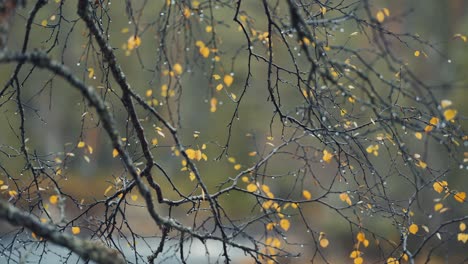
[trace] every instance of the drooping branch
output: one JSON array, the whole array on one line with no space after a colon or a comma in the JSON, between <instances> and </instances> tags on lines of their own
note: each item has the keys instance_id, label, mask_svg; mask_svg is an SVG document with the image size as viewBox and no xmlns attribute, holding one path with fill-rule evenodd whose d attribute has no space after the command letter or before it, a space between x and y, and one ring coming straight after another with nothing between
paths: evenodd
<instances>
[{"instance_id":1,"label":"drooping branch","mask_svg":"<svg viewBox=\"0 0 468 264\"><path fill-rule=\"evenodd\" d=\"M101 264L118 264L125 263L125 261L117 250L108 248L101 244L87 240L80 239L62 232L55 226L46 223L42 223L29 213L24 212L13 206L4 200L0 200L0 219L7 221L10 225L26 227L40 237L60 246L62 246L70 250L86 260L91 260Z\"/></svg>"}]
</instances>

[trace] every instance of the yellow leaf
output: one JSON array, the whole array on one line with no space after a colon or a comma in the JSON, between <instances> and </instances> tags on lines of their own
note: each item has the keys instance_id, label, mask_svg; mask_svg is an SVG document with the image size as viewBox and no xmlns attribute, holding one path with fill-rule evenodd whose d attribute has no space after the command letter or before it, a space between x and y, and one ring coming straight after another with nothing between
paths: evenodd
<instances>
[{"instance_id":1,"label":"yellow leaf","mask_svg":"<svg viewBox=\"0 0 468 264\"><path fill-rule=\"evenodd\" d=\"M458 202L462 203L465 202L466 198L466 193L464 192L459 192L454 195L454 199Z\"/></svg>"},{"instance_id":2,"label":"yellow leaf","mask_svg":"<svg viewBox=\"0 0 468 264\"><path fill-rule=\"evenodd\" d=\"M131 195L131 199L132 201L136 201L138 199L138 195Z\"/></svg>"},{"instance_id":3,"label":"yellow leaf","mask_svg":"<svg viewBox=\"0 0 468 264\"><path fill-rule=\"evenodd\" d=\"M190 10L186 7L185 7L183 11L183 14L185 18L189 18L191 14Z\"/></svg>"},{"instance_id":4,"label":"yellow leaf","mask_svg":"<svg viewBox=\"0 0 468 264\"><path fill-rule=\"evenodd\" d=\"M418 50L414 51L414 55L415 57L419 57L420 56L420 52L421 51Z\"/></svg>"},{"instance_id":5,"label":"yellow leaf","mask_svg":"<svg viewBox=\"0 0 468 264\"><path fill-rule=\"evenodd\" d=\"M189 174L189 178L192 182L193 181L196 179L196 175L192 172L190 172Z\"/></svg>"},{"instance_id":6,"label":"yellow leaf","mask_svg":"<svg viewBox=\"0 0 468 264\"><path fill-rule=\"evenodd\" d=\"M363 259L362 257L359 257L354 259L354 264L362 264L364 260Z\"/></svg>"},{"instance_id":7,"label":"yellow leaf","mask_svg":"<svg viewBox=\"0 0 468 264\"><path fill-rule=\"evenodd\" d=\"M234 167L235 170L239 170L241 167L241 165L240 164L236 164Z\"/></svg>"},{"instance_id":8,"label":"yellow leaf","mask_svg":"<svg viewBox=\"0 0 468 264\"><path fill-rule=\"evenodd\" d=\"M208 57L210 53L210 49L208 47L204 46L200 48L199 51L201 55L205 58L209 58Z\"/></svg>"},{"instance_id":9,"label":"yellow leaf","mask_svg":"<svg viewBox=\"0 0 468 264\"><path fill-rule=\"evenodd\" d=\"M221 91L223 88L223 84L218 84L216 87L216 89L217 91Z\"/></svg>"},{"instance_id":10,"label":"yellow leaf","mask_svg":"<svg viewBox=\"0 0 468 264\"><path fill-rule=\"evenodd\" d=\"M427 167L427 163L426 163L421 160L420 159L418 165L423 169L425 169Z\"/></svg>"},{"instance_id":11,"label":"yellow leaf","mask_svg":"<svg viewBox=\"0 0 468 264\"><path fill-rule=\"evenodd\" d=\"M158 139L157 138L153 138L151 142L153 146L157 145L158 143Z\"/></svg>"},{"instance_id":12,"label":"yellow leaf","mask_svg":"<svg viewBox=\"0 0 468 264\"><path fill-rule=\"evenodd\" d=\"M388 258L386 263L389 264L399 264L399 261L395 258L389 257L391 258Z\"/></svg>"},{"instance_id":13,"label":"yellow leaf","mask_svg":"<svg viewBox=\"0 0 468 264\"><path fill-rule=\"evenodd\" d=\"M230 87L234 80L233 76L229 75L225 75L223 80L225 84L229 87Z\"/></svg>"},{"instance_id":14,"label":"yellow leaf","mask_svg":"<svg viewBox=\"0 0 468 264\"><path fill-rule=\"evenodd\" d=\"M219 80L221 78L220 75L216 74L214 74L213 77L215 80Z\"/></svg>"},{"instance_id":15,"label":"yellow leaf","mask_svg":"<svg viewBox=\"0 0 468 264\"><path fill-rule=\"evenodd\" d=\"M417 233L419 229L417 225L415 224L411 224L408 229L409 232L414 235L415 234Z\"/></svg>"},{"instance_id":16,"label":"yellow leaf","mask_svg":"<svg viewBox=\"0 0 468 264\"><path fill-rule=\"evenodd\" d=\"M369 240L365 239L363 242L363 245L367 248L369 245Z\"/></svg>"},{"instance_id":17,"label":"yellow leaf","mask_svg":"<svg viewBox=\"0 0 468 264\"><path fill-rule=\"evenodd\" d=\"M130 37L127 41L127 48L130 50L132 50L140 46L141 44L141 38L137 36L130 36Z\"/></svg>"},{"instance_id":18,"label":"yellow leaf","mask_svg":"<svg viewBox=\"0 0 468 264\"><path fill-rule=\"evenodd\" d=\"M320 245L323 249L324 248L328 247L329 243L328 239L324 238L320 240Z\"/></svg>"},{"instance_id":19,"label":"yellow leaf","mask_svg":"<svg viewBox=\"0 0 468 264\"><path fill-rule=\"evenodd\" d=\"M462 242L465 243L468 241L468 234L464 233L459 233L457 236L457 240Z\"/></svg>"},{"instance_id":20,"label":"yellow leaf","mask_svg":"<svg viewBox=\"0 0 468 264\"><path fill-rule=\"evenodd\" d=\"M456 34L452 37L455 38L460 38L463 42L467 42L468 38L467 40L467 36L460 34Z\"/></svg>"},{"instance_id":21,"label":"yellow leaf","mask_svg":"<svg viewBox=\"0 0 468 264\"><path fill-rule=\"evenodd\" d=\"M250 192L255 192L257 190L257 186L253 183L249 183L251 184L247 185L247 191Z\"/></svg>"},{"instance_id":22,"label":"yellow leaf","mask_svg":"<svg viewBox=\"0 0 468 264\"><path fill-rule=\"evenodd\" d=\"M212 32L212 28L213 30L212 26L208 26L210 25L206 26L205 31L209 33Z\"/></svg>"},{"instance_id":23,"label":"yellow leaf","mask_svg":"<svg viewBox=\"0 0 468 264\"><path fill-rule=\"evenodd\" d=\"M182 66L178 63L177 63L173 65L173 69L175 73L179 75L182 74L183 70Z\"/></svg>"},{"instance_id":24,"label":"yellow leaf","mask_svg":"<svg viewBox=\"0 0 468 264\"><path fill-rule=\"evenodd\" d=\"M327 150L323 150L323 155L322 159L326 162L329 163L332 161L333 155L329 152Z\"/></svg>"},{"instance_id":25,"label":"yellow leaf","mask_svg":"<svg viewBox=\"0 0 468 264\"><path fill-rule=\"evenodd\" d=\"M307 200L310 200L312 196L311 197L311 193L307 190L303 190L302 193L303 197Z\"/></svg>"},{"instance_id":26,"label":"yellow leaf","mask_svg":"<svg viewBox=\"0 0 468 264\"><path fill-rule=\"evenodd\" d=\"M210 112L216 112L217 108L217 104L218 100L214 97L212 99L211 97L210 104Z\"/></svg>"},{"instance_id":27,"label":"yellow leaf","mask_svg":"<svg viewBox=\"0 0 468 264\"><path fill-rule=\"evenodd\" d=\"M418 132L417 133L416 131L415 136L418 140L421 140L422 138L422 133Z\"/></svg>"},{"instance_id":28,"label":"yellow leaf","mask_svg":"<svg viewBox=\"0 0 468 264\"><path fill-rule=\"evenodd\" d=\"M244 176L240 179L244 182L247 183L249 180L250 179L246 176Z\"/></svg>"},{"instance_id":29,"label":"yellow leaf","mask_svg":"<svg viewBox=\"0 0 468 264\"><path fill-rule=\"evenodd\" d=\"M444 99L446 100L442 100L441 103L441 107L444 108L445 108L452 105L452 101L448 100Z\"/></svg>"},{"instance_id":30,"label":"yellow leaf","mask_svg":"<svg viewBox=\"0 0 468 264\"><path fill-rule=\"evenodd\" d=\"M114 148L112 154L113 158L117 157L119 154L118 150Z\"/></svg>"},{"instance_id":31,"label":"yellow leaf","mask_svg":"<svg viewBox=\"0 0 468 264\"><path fill-rule=\"evenodd\" d=\"M459 230L463 232L463 230L464 232L466 228L466 224L464 222L460 222L459 226Z\"/></svg>"},{"instance_id":32,"label":"yellow leaf","mask_svg":"<svg viewBox=\"0 0 468 264\"><path fill-rule=\"evenodd\" d=\"M57 203L59 199L60 198L56 195L51 195L49 198L49 202L53 205L57 204Z\"/></svg>"},{"instance_id":33,"label":"yellow leaf","mask_svg":"<svg viewBox=\"0 0 468 264\"><path fill-rule=\"evenodd\" d=\"M253 151L254 152L249 152L248 155L252 157L252 156L256 156L257 154L257 152Z\"/></svg>"},{"instance_id":34,"label":"yellow leaf","mask_svg":"<svg viewBox=\"0 0 468 264\"><path fill-rule=\"evenodd\" d=\"M445 119L448 121L449 121L453 120L456 116L457 114L457 110L452 109L448 109L446 110L445 110L443 114Z\"/></svg>"},{"instance_id":35,"label":"yellow leaf","mask_svg":"<svg viewBox=\"0 0 468 264\"><path fill-rule=\"evenodd\" d=\"M80 227L74 226L72 228L72 234L76 235L80 233Z\"/></svg>"},{"instance_id":36,"label":"yellow leaf","mask_svg":"<svg viewBox=\"0 0 468 264\"><path fill-rule=\"evenodd\" d=\"M365 239L365 234L362 232L358 232L357 236L356 237L359 242L364 242L366 238Z\"/></svg>"},{"instance_id":37,"label":"yellow leaf","mask_svg":"<svg viewBox=\"0 0 468 264\"><path fill-rule=\"evenodd\" d=\"M77 144L78 149L79 148L82 148L86 145L85 142L81 141Z\"/></svg>"},{"instance_id":38,"label":"yellow leaf","mask_svg":"<svg viewBox=\"0 0 468 264\"><path fill-rule=\"evenodd\" d=\"M266 225L266 229L269 231L273 230L273 229L275 225L275 223L269 223Z\"/></svg>"},{"instance_id":39,"label":"yellow leaf","mask_svg":"<svg viewBox=\"0 0 468 264\"><path fill-rule=\"evenodd\" d=\"M327 10L328 9L324 6L322 6L321 8L321 12L324 16L326 14Z\"/></svg>"},{"instance_id":40,"label":"yellow leaf","mask_svg":"<svg viewBox=\"0 0 468 264\"><path fill-rule=\"evenodd\" d=\"M386 17L390 16L390 12L388 8L383 8L383 13L384 11L385 16L388 16Z\"/></svg>"},{"instance_id":41,"label":"yellow leaf","mask_svg":"<svg viewBox=\"0 0 468 264\"><path fill-rule=\"evenodd\" d=\"M288 230L290 227L290 221L287 219L281 219L280 222L280 226L283 230L288 231Z\"/></svg>"},{"instance_id":42,"label":"yellow leaf","mask_svg":"<svg viewBox=\"0 0 468 264\"><path fill-rule=\"evenodd\" d=\"M149 88L146 92L146 97L151 97L153 93L154 92L150 89Z\"/></svg>"},{"instance_id":43,"label":"yellow leaf","mask_svg":"<svg viewBox=\"0 0 468 264\"><path fill-rule=\"evenodd\" d=\"M90 78L90 79L94 77L94 69L92 68L88 68L88 78Z\"/></svg>"},{"instance_id":44,"label":"yellow leaf","mask_svg":"<svg viewBox=\"0 0 468 264\"><path fill-rule=\"evenodd\" d=\"M436 211L436 212L442 209L443 208L443 204L441 203L436 203L434 206L434 211Z\"/></svg>"},{"instance_id":45,"label":"yellow leaf","mask_svg":"<svg viewBox=\"0 0 468 264\"><path fill-rule=\"evenodd\" d=\"M108 186L104 192L104 196L106 196L108 192L112 189L112 188L111 184L110 186Z\"/></svg>"},{"instance_id":46,"label":"yellow leaf","mask_svg":"<svg viewBox=\"0 0 468 264\"><path fill-rule=\"evenodd\" d=\"M379 10L376 14L376 18L379 23L382 23L384 21L385 17L385 15L383 11Z\"/></svg>"},{"instance_id":47,"label":"yellow leaf","mask_svg":"<svg viewBox=\"0 0 468 264\"><path fill-rule=\"evenodd\" d=\"M341 201L345 202L349 205L353 204L352 203L352 202L348 194L346 193L341 193L339 196Z\"/></svg>"}]
</instances>

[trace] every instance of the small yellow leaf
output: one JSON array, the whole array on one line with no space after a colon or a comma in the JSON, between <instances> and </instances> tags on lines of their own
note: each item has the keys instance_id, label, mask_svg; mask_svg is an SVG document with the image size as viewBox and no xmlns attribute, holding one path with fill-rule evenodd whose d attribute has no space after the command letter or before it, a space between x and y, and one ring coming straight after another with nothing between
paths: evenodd
<instances>
[{"instance_id":1,"label":"small yellow leaf","mask_svg":"<svg viewBox=\"0 0 468 264\"><path fill-rule=\"evenodd\" d=\"M154 92L150 89L149 88L146 92L146 97L151 97L153 93Z\"/></svg>"},{"instance_id":2,"label":"small yellow leaf","mask_svg":"<svg viewBox=\"0 0 468 264\"><path fill-rule=\"evenodd\" d=\"M390 257L389 259L388 257L386 264L399 264L399 262L396 258Z\"/></svg>"},{"instance_id":3,"label":"small yellow leaf","mask_svg":"<svg viewBox=\"0 0 468 264\"><path fill-rule=\"evenodd\" d=\"M90 78L90 79L94 77L94 69L92 68L88 68L88 78Z\"/></svg>"},{"instance_id":4,"label":"small yellow leaf","mask_svg":"<svg viewBox=\"0 0 468 264\"><path fill-rule=\"evenodd\" d=\"M464 192L459 192L454 195L454 199L458 202L462 203L465 202L466 198L466 193Z\"/></svg>"},{"instance_id":5,"label":"small yellow leaf","mask_svg":"<svg viewBox=\"0 0 468 264\"><path fill-rule=\"evenodd\" d=\"M321 12L324 16L326 14L327 10L328 9L324 6L322 6L321 8Z\"/></svg>"},{"instance_id":6,"label":"small yellow leaf","mask_svg":"<svg viewBox=\"0 0 468 264\"><path fill-rule=\"evenodd\" d=\"M215 80L218 80L222 77L220 75L216 74L214 74L213 77Z\"/></svg>"},{"instance_id":7,"label":"small yellow leaf","mask_svg":"<svg viewBox=\"0 0 468 264\"><path fill-rule=\"evenodd\" d=\"M244 176L240 179L244 182L247 183L249 180L250 179L246 176Z\"/></svg>"},{"instance_id":8,"label":"small yellow leaf","mask_svg":"<svg viewBox=\"0 0 468 264\"><path fill-rule=\"evenodd\" d=\"M210 104L210 112L216 112L217 108L217 105L218 101L214 96L212 99L211 97Z\"/></svg>"},{"instance_id":9,"label":"small yellow leaf","mask_svg":"<svg viewBox=\"0 0 468 264\"><path fill-rule=\"evenodd\" d=\"M128 50L132 50L140 46L141 44L141 38L137 36L130 36L130 37L127 41L127 46Z\"/></svg>"},{"instance_id":10,"label":"small yellow leaf","mask_svg":"<svg viewBox=\"0 0 468 264\"><path fill-rule=\"evenodd\" d=\"M448 107L452 105L452 101L444 99L444 100L441 101L441 107L444 108Z\"/></svg>"},{"instance_id":11,"label":"small yellow leaf","mask_svg":"<svg viewBox=\"0 0 468 264\"><path fill-rule=\"evenodd\" d=\"M425 128L425 132L429 132L433 130L434 127L438 125L439 121L440 120L436 117L432 117L429 122L429 126L428 124Z\"/></svg>"},{"instance_id":12,"label":"small yellow leaf","mask_svg":"<svg viewBox=\"0 0 468 264\"><path fill-rule=\"evenodd\" d=\"M230 87L234 80L233 76L229 75L225 75L223 80L226 85L226 86Z\"/></svg>"},{"instance_id":13,"label":"small yellow leaf","mask_svg":"<svg viewBox=\"0 0 468 264\"><path fill-rule=\"evenodd\" d=\"M80 233L80 227L74 226L72 228L72 234L76 235Z\"/></svg>"},{"instance_id":14,"label":"small yellow leaf","mask_svg":"<svg viewBox=\"0 0 468 264\"><path fill-rule=\"evenodd\" d=\"M251 184L247 185L247 191L250 192L254 192L258 189L256 185L253 183L249 183Z\"/></svg>"},{"instance_id":15,"label":"small yellow leaf","mask_svg":"<svg viewBox=\"0 0 468 264\"><path fill-rule=\"evenodd\" d=\"M363 259L362 257L359 257L354 259L354 264L362 264L364 260Z\"/></svg>"},{"instance_id":16,"label":"small yellow leaf","mask_svg":"<svg viewBox=\"0 0 468 264\"><path fill-rule=\"evenodd\" d=\"M456 116L457 114L457 110L452 109L448 109L446 110L445 110L443 114L445 119L448 121L449 121L453 120Z\"/></svg>"},{"instance_id":17,"label":"small yellow leaf","mask_svg":"<svg viewBox=\"0 0 468 264\"><path fill-rule=\"evenodd\" d=\"M79 148L82 148L86 145L85 142L81 141L77 144L78 149Z\"/></svg>"},{"instance_id":18,"label":"small yellow leaf","mask_svg":"<svg viewBox=\"0 0 468 264\"><path fill-rule=\"evenodd\" d=\"M253 151L251 152L249 152L248 155L252 157L252 156L256 156L257 154L257 152Z\"/></svg>"},{"instance_id":19,"label":"small yellow leaf","mask_svg":"<svg viewBox=\"0 0 468 264\"><path fill-rule=\"evenodd\" d=\"M185 7L183 11L183 14L185 18L189 18L191 14L190 10L188 9L190 8Z\"/></svg>"},{"instance_id":20,"label":"small yellow leaf","mask_svg":"<svg viewBox=\"0 0 468 264\"><path fill-rule=\"evenodd\" d=\"M104 196L106 196L108 192L113 188L111 187L113 186L109 185L104 192Z\"/></svg>"},{"instance_id":21,"label":"small yellow leaf","mask_svg":"<svg viewBox=\"0 0 468 264\"><path fill-rule=\"evenodd\" d=\"M467 42L468 39L467 36L460 34L456 34L452 37L455 38L460 38L463 42Z\"/></svg>"},{"instance_id":22,"label":"small yellow leaf","mask_svg":"<svg viewBox=\"0 0 468 264\"><path fill-rule=\"evenodd\" d=\"M281 219L280 222L280 226L283 230L288 231L288 230L290 227L290 221L287 219Z\"/></svg>"},{"instance_id":23,"label":"small yellow leaf","mask_svg":"<svg viewBox=\"0 0 468 264\"><path fill-rule=\"evenodd\" d=\"M462 232L466 230L466 224L464 222L460 222L459 226L459 230Z\"/></svg>"},{"instance_id":24,"label":"small yellow leaf","mask_svg":"<svg viewBox=\"0 0 468 264\"><path fill-rule=\"evenodd\" d=\"M234 167L235 170L240 170L241 166L240 164L236 164Z\"/></svg>"},{"instance_id":25,"label":"small yellow leaf","mask_svg":"<svg viewBox=\"0 0 468 264\"><path fill-rule=\"evenodd\" d=\"M363 245L367 248L369 245L369 241L370 240L366 239L363 241Z\"/></svg>"},{"instance_id":26,"label":"small yellow leaf","mask_svg":"<svg viewBox=\"0 0 468 264\"><path fill-rule=\"evenodd\" d=\"M457 240L462 242L465 243L468 241L468 234L464 233L459 233L457 236Z\"/></svg>"},{"instance_id":27,"label":"small yellow leaf","mask_svg":"<svg viewBox=\"0 0 468 264\"><path fill-rule=\"evenodd\" d=\"M365 234L362 232L358 232L357 236L356 237L359 242L364 242L366 238L365 239Z\"/></svg>"},{"instance_id":28,"label":"small yellow leaf","mask_svg":"<svg viewBox=\"0 0 468 264\"><path fill-rule=\"evenodd\" d=\"M415 224L411 224L408 229L409 232L414 235L415 234L417 233L419 229L417 225Z\"/></svg>"},{"instance_id":29,"label":"small yellow leaf","mask_svg":"<svg viewBox=\"0 0 468 264\"><path fill-rule=\"evenodd\" d=\"M387 15L387 17L390 16L390 12L388 8L384 8L382 9L386 17Z\"/></svg>"},{"instance_id":30,"label":"small yellow leaf","mask_svg":"<svg viewBox=\"0 0 468 264\"><path fill-rule=\"evenodd\" d=\"M205 58L208 58L210 53L210 49L208 47L204 46L200 48L199 51L201 55Z\"/></svg>"},{"instance_id":31,"label":"small yellow leaf","mask_svg":"<svg viewBox=\"0 0 468 264\"><path fill-rule=\"evenodd\" d=\"M320 240L320 245L323 249L324 248L328 247L329 243L328 239L324 238Z\"/></svg>"},{"instance_id":32,"label":"small yellow leaf","mask_svg":"<svg viewBox=\"0 0 468 264\"><path fill-rule=\"evenodd\" d=\"M57 204L57 203L59 199L60 198L56 195L51 195L49 198L49 202L53 205Z\"/></svg>"},{"instance_id":33,"label":"small yellow leaf","mask_svg":"<svg viewBox=\"0 0 468 264\"><path fill-rule=\"evenodd\" d=\"M196 179L196 175L192 172L190 172L189 174L189 178L192 182L193 181Z\"/></svg>"},{"instance_id":34,"label":"small yellow leaf","mask_svg":"<svg viewBox=\"0 0 468 264\"><path fill-rule=\"evenodd\" d=\"M218 84L216 87L216 89L217 91L221 91L223 88L223 84Z\"/></svg>"},{"instance_id":35,"label":"small yellow leaf","mask_svg":"<svg viewBox=\"0 0 468 264\"><path fill-rule=\"evenodd\" d=\"M132 201L136 201L138 199L138 195L131 195L131 199Z\"/></svg>"},{"instance_id":36,"label":"small yellow leaf","mask_svg":"<svg viewBox=\"0 0 468 264\"><path fill-rule=\"evenodd\" d=\"M327 150L323 150L323 155L322 159L326 162L329 163L332 161L333 155L329 152Z\"/></svg>"},{"instance_id":37,"label":"small yellow leaf","mask_svg":"<svg viewBox=\"0 0 468 264\"><path fill-rule=\"evenodd\" d=\"M158 139L157 138L153 138L151 142L153 146L157 145L158 143Z\"/></svg>"},{"instance_id":38,"label":"small yellow leaf","mask_svg":"<svg viewBox=\"0 0 468 264\"><path fill-rule=\"evenodd\" d=\"M310 200L312 196L310 192L307 190L303 190L302 193L303 197L307 200Z\"/></svg>"},{"instance_id":39,"label":"small yellow leaf","mask_svg":"<svg viewBox=\"0 0 468 264\"><path fill-rule=\"evenodd\" d=\"M415 57L419 57L420 56L420 52L421 51L418 50L414 51L414 55Z\"/></svg>"},{"instance_id":40,"label":"small yellow leaf","mask_svg":"<svg viewBox=\"0 0 468 264\"><path fill-rule=\"evenodd\" d=\"M46 27L48 23L47 20L42 20L41 23L42 26L45 27Z\"/></svg>"},{"instance_id":41,"label":"small yellow leaf","mask_svg":"<svg viewBox=\"0 0 468 264\"><path fill-rule=\"evenodd\" d=\"M114 148L112 154L113 158L117 157L119 154L118 150Z\"/></svg>"},{"instance_id":42,"label":"small yellow leaf","mask_svg":"<svg viewBox=\"0 0 468 264\"><path fill-rule=\"evenodd\" d=\"M179 75L182 74L183 70L182 66L178 63L177 63L173 65L173 69L175 73Z\"/></svg>"},{"instance_id":43,"label":"small yellow leaf","mask_svg":"<svg viewBox=\"0 0 468 264\"><path fill-rule=\"evenodd\" d=\"M205 31L208 33L212 32L213 29L212 26L208 26L210 25L206 26Z\"/></svg>"},{"instance_id":44,"label":"small yellow leaf","mask_svg":"<svg viewBox=\"0 0 468 264\"><path fill-rule=\"evenodd\" d=\"M382 23L384 21L385 17L385 15L383 11L379 10L376 14L376 18L379 23Z\"/></svg>"},{"instance_id":45,"label":"small yellow leaf","mask_svg":"<svg viewBox=\"0 0 468 264\"><path fill-rule=\"evenodd\" d=\"M443 204L441 203L436 203L434 206L434 211L436 211L436 212L442 209L443 208Z\"/></svg>"},{"instance_id":46,"label":"small yellow leaf","mask_svg":"<svg viewBox=\"0 0 468 264\"><path fill-rule=\"evenodd\" d=\"M416 131L415 136L418 140L421 140L422 138L422 133L418 132L417 133Z\"/></svg>"}]
</instances>

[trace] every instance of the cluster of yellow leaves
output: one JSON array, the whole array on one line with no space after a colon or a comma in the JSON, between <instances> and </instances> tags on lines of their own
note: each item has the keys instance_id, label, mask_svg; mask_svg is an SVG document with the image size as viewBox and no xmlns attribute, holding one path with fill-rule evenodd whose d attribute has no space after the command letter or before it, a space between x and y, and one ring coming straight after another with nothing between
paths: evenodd
<instances>
[{"instance_id":1,"label":"cluster of yellow leaves","mask_svg":"<svg viewBox=\"0 0 468 264\"><path fill-rule=\"evenodd\" d=\"M387 8L383 8L379 10L376 14L376 18L379 23L381 23L386 19L384 18L390 16L390 13L388 9Z\"/></svg>"},{"instance_id":2,"label":"cluster of yellow leaves","mask_svg":"<svg viewBox=\"0 0 468 264\"><path fill-rule=\"evenodd\" d=\"M468 241L468 234L463 232L466 230L466 224L464 222L460 222L459 227L460 233L458 233L457 238L458 241L465 243Z\"/></svg>"},{"instance_id":3,"label":"cluster of yellow leaves","mask_svg":"<svg viewBox=\"0 0 468 264\"><path fill-rule=\"evenodd\" d=\"M206 154L202 153L203 152L199 149L195 150L196 149L188 148L190 149L186 149L185 152L186 153L188 158L192 160L196 160L199 161L203 159L203 160L207 161L207 157Z\"/></svg>"},{"instance_id":4,"label":"cluster of yellow leaves","mask_svg":"<svg viewBox=\"0 0 468 264\"><path fill-rule=\"evenodd\" d=\"M5 191L9 189L9 186L5 184L4 185L4 181L0 180L0 191ZM9 190L8 193L11 198L12 196L12 198L17 196L18 195L17 191L13 190Z\"/></svg>"},{"instance_id":5,"label":"cluster of yellow leaves","mask_svg":"<svg viewBox=\"0 0 468 264\"><path fill-rule=\"evenodd\" d=\"M348 194L346 193L341 193L339 196L340 200L347 203L347 204L351 206L352 204L352 202Z\"/></svg>"},{"instance_id":6,"label":"cluster of yellow leaves","mask_svg":"<svg viewBox=\"0 0 468 264\"><path fill-rule=\"evenodd\" d=\"M196 42L196 46L199 47L199 52L204 58L208 58L210 54L210 48L209 48L205 45L203 41L199 40L197 41Z\"/></svg>"},{"instance_id":7,"label":"cluster of yellow leaves","mask_svg":"<svg viewBox=\"0 0 468 264\"><path fill-rule=\"evenodd\" d=\"M358 232L358 234L356 236L357 242L355 245L355 250L354 250L351 252L349 257L353 259L353 263L356 264L362 264L364 261L365 260L361 257L362 253L359 249L361 244L365 247L367 248L369 245L369 240L368 240L363 232Z\"/></svg>"},{"instance_id":8,"label":"cluster of yellow leaves","mask_svg":"<svg viewBox=\"0 0 468 264\"><path fill-rule=\"evenodd\" d=\"M455 191L451 192L448 186L448 185L447 181L438 181L433 184L433 188L436 192L441 193L444 191L447 193L447 197L449 193L453 193L453 196L456 201L460 203L464 203L466 200L466 192Z\"/></svg>"},{"instance_id":9,"label":"cluster of yellow leaves","mask_svg":"<svg viewBox=\"0 0 468 264\"><path fill-rule=\"evenodd\" d=\"M377 144L373 145L369 145L366 149L367 154L368 153L372 153L374 156L378 156L379 145Z\"/></svg>"},{"instance_id":10,"label":"cluster of yellow leaves","mask_svg":"<svg viewBox=\"0 0 468 264\"><path fill-rule=\"evenodd\" d=\"M429 122L429 125L426 126L424 130L427 133L433 130L433 128L437 126L439 122L439 119L436 117L432 117Z\"/></svg>"}]
</instances>

